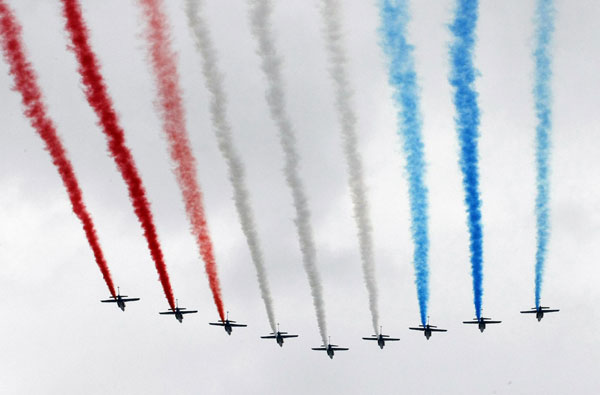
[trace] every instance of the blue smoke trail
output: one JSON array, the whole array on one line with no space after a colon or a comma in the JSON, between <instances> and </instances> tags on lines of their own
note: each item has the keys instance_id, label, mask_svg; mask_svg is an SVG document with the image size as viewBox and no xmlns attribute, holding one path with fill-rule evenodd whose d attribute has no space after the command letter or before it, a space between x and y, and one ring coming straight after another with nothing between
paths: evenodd
<instances>
[{"instance_id":1,"label":"blue smoke trail","mask_svg":"<svg viewBox=\"0 0 600 395\"><path fill-rule=\"evenodd\" d=\"M537 229L537 243L535 273L535 305L539 308L544 267L546 257L549 234L549 164L551 117L551 89L550 85L551 69L550 48L551 36L554 29L553 20L554 9L552 0L538 0L536 7L536 21L535 39L536 43L533 55L535 60L535 85L533 90L537 120L536 133L536 149L537 185L536 208L535 206Z\"/></svg>"},{"instance_id":2,"label":"blue smoke trail","mask_svg":"<svg viewBox=\"0 0 600 395\"><path fill-rule=\"evenodd\" d=\"M465 191L465 201L467 208L470 237L471 268L472 272L475 312L478 320L481 316L483 285L483 260L481 212L481 203L479 189L478 142L479 110L477 102L477 94L474 87L476 71L473 65L472 55L475 39L474 31L476 26L478 15L478 0L458 0L455 12L455 19L450 29L454 36L454 41L450 48L451 68L450 83L454 89L454 101L457 113L456 124L460 147L460 164L463 175L463 184Z\"/></svg>"},{"instance_id":3,"label":"blue smoke trail","mask_svg":"<svg viewBox=\"0 0 600 395\"><path fill-rule=\"evenodd\" d=\"M411 228L414 244L414 264L416 275L416 284L422 325L426 324L429 293L429 278L428 255L429 246L428 227L428 191L424 183L425 171L424 149L421 132L422 125L419 104L419 97L417 81L412 53L413 48L406 40L406 26L409 21L407 0L381 0L380 5L382 46L389 59L389 80L395 90L394 98L399 109L398 116L398 132L403 138L403 148L407 158L406 169L408 174L410 203L412 223Z\"/></svg>"}]
</instances>

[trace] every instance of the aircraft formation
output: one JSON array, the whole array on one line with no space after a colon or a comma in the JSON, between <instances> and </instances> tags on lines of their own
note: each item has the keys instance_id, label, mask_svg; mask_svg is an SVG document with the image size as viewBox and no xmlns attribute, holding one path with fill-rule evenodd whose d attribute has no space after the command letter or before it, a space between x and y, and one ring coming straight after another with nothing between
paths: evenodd
<instances>
[{"instance_id":1,"label":"aircraft formation","mask_svg":"<svg viewBox=\"0 0 600 395\"><path fill-rule=\"evenodd\" d=\"M183 90L178 71L177 57L169 39L170 25L162 1L140 0L148 64L155 83L155 103L161 119L175 177L188 221L207 275L208 283L220 320L209 325L222 327L229 336L235 328L247 326L229 319L222 296L217 264L196 170L197 166L186 125ZM420 100L417 73L406 33L407 11L402 4L384 0L380 6L382 48L389 62L388 76L395 93L394 98L399 122L395 132L403 137L409 196L415 278L420 314L420 325L408 329L422 332L428 340L434 332L447 331L428 323L429 273L429 218L425 152L420 119ZM95 53L81 6L77 0L60 0L69 50L75 56L86 101L97 117L100 132L105 136L108 150L127 188L133 212L137 217L169 306L161 315L173 315L181 324L185 315L198 312L178 306L143 179L129 147L116 107L103 76L100 59ZM249 1L250 28L263 77L269 117L275 127L284 156L283 175L291 194L303 267L311 290L317 323L323 344L314 351L326 351L329 357L346 349L332 344L327 333L327 320L308 195L300 173L300 156L296 141L296 128L286 106L287 96L273 26L271 1ZM449 30L452 35L449 82L453 91L461 168L470 241L469 245L475 319L462 323L476 326L483 333L488 325L502 323L482 316L484 288L483 233L478 159L479 109L473 76L477 74L473 59L478 3L467 0L456 0L454 20ZM110 271L74 169L48 108L33 64L28 58L19 20L4 0L0 0L0 48L14 81L14 90L21 95L25 116L44 142L67 191L75 215L79 218L96 262L111 294L103 303L114 303L124 312L126 303L140 300L116 293ZM343 10L334 2L322 10L330 77L336 97L334 108L339 118L362 266L373 326L380 333L362 339L375 342L382 350L387 341L399 341L383 333L378 321L379 316L370 214L360 153L357 148L356 111L351 99L352 92L340 26ZM258 235L243 163L232 138L226 108L227 99L216 60L216 50L208 32L205 15L197 2L190 0L186 9L187 20L202 60L205 83L215 105L210 108L216 140L228 170L240 226L248 244L272 332L262 338L273 339L282 347L286 338L297 337L275 329L276 322L264 256ZM553 29L553 15L551 2L539 0L537 9L535 102L538 124L536 131L536 213L535 307L520 313L534 314L539 322L544 315L559 310L540 306L540 302L550 223L549 218L550 108L550 65L549 38Z\"/></svg>"},{"instance_id":2,"label":"aircraft formation","mask_svg":"<svg viewBox=\"0 0 600 395\"><path fill-rule=\"evenodd\" d=\"M383 349L387 342L393 342L400 341L400 338L394 338L389 335L383 334L382 326L380 326L379 333L367 337L363 337L362 340L371 341L376 341L378 346ZM212 326L219 326L223 327L227 335L232 335L233 328L242 327L247 327L247 324L238 323L229 319L229 312L227 312L226 319L208 323ZM279 346L283 347L285 339L299 337L299 335L281 331L277 323L277 332L272 332L267 335L259 337L262 339L274 339ZM118 308L125 312L126 302L140 301L140 298L131 298L125 295L120 294L119 288L116 296L100 301L104 303L116 303ZM347 351L350 349L331 343L330 337L327 343L320 346L311 348L314 351L325 351L329 358L333 359L336 351ZM163 312L159 312L160 315L174 315L177 320L182 323L185 314L199 313L197 310L189 310L178 306L178 302L176 299L176 307ZM433 325L429 325L429 321L424 325L421 324L416 327L409 327L408 329L422 332L428 341L434 332L447 332L447 329L443 329ZM549 307L541 306L539 307L534 307L529 310L519 311L523 314L536 314L536 319L540 322L546 313L559 312L559 309L553 309ZM463 324L476 324L482 334L488 324L499 324L503 321L492 320L491 318L482 317L467 321L463 321Z\"/></svg>"}]
</instances>

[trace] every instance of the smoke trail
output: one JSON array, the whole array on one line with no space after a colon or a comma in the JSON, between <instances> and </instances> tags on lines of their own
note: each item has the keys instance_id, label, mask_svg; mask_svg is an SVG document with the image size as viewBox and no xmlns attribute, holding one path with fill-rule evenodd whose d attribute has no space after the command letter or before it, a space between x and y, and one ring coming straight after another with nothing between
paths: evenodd
<instances>
[{"instance_id":1,"label":"smoke trail","mask_svg":"<svg viewBox=\"0 0 600 395\"><path fill-rule=\"evenodd\" d=\"M202 200L202 194L197 180L195 159L192 152L185 124L185 116L179 83L179 77L175 61L176 55L170 48L169 26L165 15L162 10L162 0L139 0L147 25L145 34L148 41L151 61L158 88L158 101L163 123L163 130L167 136L169 144L171 158L175 163L174 171L183 196L187 215L191 223L191 230L194 235L204 261L211 291L221 320L225 319L224 311L216 264Z\"/></svg>"},{"instance_id":2,"label":"smoke trail","mask_svg":"<svg viewBox=\"0 0 600 395\"><path fill-rule=\"evenodd\" d=\"M82 192L70 161L53 122L48 115L40 87L38 86L37 77L31 64L27 59L21 36L21 28L13 13L3 0L0 0L0 38L4 56L10 67L10 72L14 80L14 89L21 93L24 112L32 126L43 140L66 189L74 212L81 222L87 239L110 293L114 297L116 293L111 275L97 236L94 224L83 200Z\"/></svg>"},{"instance_id":3,"label":"smoke trail","mask_svg":"<svg viewBox=\"0 0 600 395\"><path fill-rule=\"evenodd\" d=\"M451 67L450 83L454 89L454 101L457 113L456 124L460 147L460 164L463 175L463 184L465 191L465 202L467 207L470 242L471 264L473 283L475 312L477 319L481 317L483 286L483 260L481 210L481 204L479 188L478 143L479 110L477 102L477 95L474 85L476 71L473 65L472 54L475 38L474 32L478 16L478 0L458 0L454 21L450 28L454 36L454 41L450 47Z\"/></svg>"},{"instance_id":4,"label":"smoke trail","mask_svg":"<svg viewBox=\"0 0 600 395\"><path fill-rule=\"evenodd\" d=\"M171 308L175 308L175 302L171 285L163 255L158 239L150 206L146 196L146 192L132 155L125 142L124 132L120 125L106 86L100 71L100 65L89 43L89 33L85 25L79 3L75 0L61 0L66 24L65 26L73 45L69 47L74 53L78 61L85 94L89 104L94 110L97 116L101 127L107 139L109 150L128 188L129 196L139 221L143 229L147 244L154 262L166 297Z\"/></svg>"},{"instance_id":5,"label":"smoke trail","mask_svg":"<svg viewBox=\"0 0 600 395\"><path fill-rule=\"evenodd\" d=\"M403 137L403 148L407 158L406 168L409 180L409 191L412 223L411 228L414 245L414 251L413 256L416 275L416 282L421 322L425 326L427 316L429 293L429 278L428 255L429 246L428 225L428 191L425 185L425 168L424 149L421 132L422 124L417 79L412 52L414 47L408 43L406 30L409 19L408 6L406 0L381 0L380 4L382 45L389 59L389 80L395 90L394 98L399 109L398 118L398 133Z\"/></svg>"},{"instance_id":6,"label":"smoke trail","mask_svg":"<svg viewBox=\"0 0 600 395\"><path fill-rule=\"evenodd\" d=\"M276 332L276 323L272 299L261 246L255 223L254 216L250 203L249 193L246 184L244 166L235 147L232 139L231 128L227 118L227 98L223 88L222 77L217 64L218 56L216 51L202 11L204 4L204 0L186 0L186 12L189 25L194 35L196 47L202 56L203 61L202 70L205 78L206 86L212 96L210 108L212 120L220 151L228 166L229 176L234 192L234 199L243 232L250 250L252 260L256 270L261 296L264 302L268 318L272 331Z\"/></svg>"},{"instance_id":7,"label":"smoke trail","mask_svg":"<svg viewBox=\"0 0 600 395\"><path fill-rule=\"evenodd\" d=\"M316 264L316 254L307 199L302 182L298 174L299 158L297 151L295 134L286 111L286 98L280 69L281 60L278 55L274 43L270 20L272 11L272 2L268 0L249 0L251 28L258 45L258 53L261 59L261 67L267 79L268 87L265 95L273 121L278 125L280 143L285 155L284 173L287 183L291 190L296 214L295 222L298 234L304 267L308 278L322 341L327 345L327 331L322 286L319 273Z\"/></svg>"},{"instance_id":8,"label":"smoke trail","mask_svg":"<svg viewBox=\"0 0 600 395\"><path fill-rule=\"evenodd\" d=\"M375 275L375 266L373 250L372 229L369 213L369 208L363 176L362 161L357 149L356 116L352 101L353 92L349 85L346 67L347 58L346 53L342 40L342 35L340 2L336 0L322 0L321 11L325 23L324 32L330 65L329 72L334 84L336 104L342 128L343 149L346 161L355 221L358 229L358 238L364 278L368 293L370 310L375 333L379 333L378 293Z\"/></svg>"},{"instance_id":9,"label":"smoke trail","mask_svg":"<svg viewBox=\"0 0 600 395\"><path fill-rule=\"evenodd\" d=\"M554 26L554 9L552 0L538 0L536 6L536 16L535 21L536 25L535 36L536 43L533 55L535 60L535 82L534 91L535 107L538 123L536 127L536 149L537 185L536 208L535 206L537 229L537 245L535 271L535 305L539 308L543 276L544 266L547 253L547 247L549 236L549 164L551 120L551 99L552 95L550 86L551 70L550 45Z\"/></svg>"}]
</instances>

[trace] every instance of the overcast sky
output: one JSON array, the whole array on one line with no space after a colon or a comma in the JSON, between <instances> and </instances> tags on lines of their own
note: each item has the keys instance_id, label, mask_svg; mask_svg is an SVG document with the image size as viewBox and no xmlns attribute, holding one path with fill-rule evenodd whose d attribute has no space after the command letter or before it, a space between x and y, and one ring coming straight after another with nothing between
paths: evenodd
<instances>
[{"instance_id":1,"label":"overcast sky","mask_svg":"<svg viewBox=\"0 0 600 395\"><path fill-rule=\"evenodd\" d=\"M483 333L460 322L474 317L466 221L448 67L449 30L454 0L413 0L409 30L420 85L430 205L431 323L450 330L426 341L421 333L406 330L419 322L412 256L405 164L379 36L377 1L343 1L343 24L360 139L373 226L381 316L384 332L402 339L382 350L359 338L373 334L342 152L340 131L324 45L318 1L276 0L273 20L292 121L297 131L302 175L313 214L318 266L322 275L329 331L334 343L351 348L332 359L309 349L321 343L293 222L292 198L282 175L283 154L264 97L265 83L250 31L247 2L240 0L206 0L206 16L219 55L235 142L246 165L249 188L266 259L277 319L282 329L301 335L280 347L258 337L270 331L250 257L232 199L232 189L213 132L199 54L195 50L181 1L168 1L168 15L182 83L187 120L218 264L225 305L232 318L249 324L228 337L223 330L206 324L218 318L185 213L154 104L155 90L142 33L140 8L131 0L82 1L93 45L147 190L175 292L181 306L200 310L180 323L157 313L168 307L123 181L107 151L105 139L81 90L74 55L69 50L58 1L9 0L23 26L24 42L38 75L51 114L69 152L116 284L128 295L142 297L124 312L98 301L109 295L57 172L40 139L24 117L5 62L0 60L0 393L117 393L140 394L183 393L479 393L599 393L599 363L600 243L600 125L600 42L598 38L599 2L592 0L556 1L556 28L553 47L553 109L551 197L551 237L541 304L562 309L541 322L517 312L534 305L535 197L533 82L533 0L481 1L475 56L481 116L480 160L484 240L484 315L504 321Z\"/></svg>"}]
</instances>

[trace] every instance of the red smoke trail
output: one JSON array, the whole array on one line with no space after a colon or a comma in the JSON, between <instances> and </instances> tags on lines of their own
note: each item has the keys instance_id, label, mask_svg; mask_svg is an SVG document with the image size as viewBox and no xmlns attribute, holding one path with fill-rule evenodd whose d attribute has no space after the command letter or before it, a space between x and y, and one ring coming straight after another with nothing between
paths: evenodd
<instances>
[{"instance_id":1,"label":"red smoke trail","mask_svg":"<svg viewBox=\"0 0 600 395\"><path fill-rule=\"evenodd\" d=\"M184 200L187 214L191 224L192 231L196 238L209 280L211 291L221 319L224 319L223 305L213 248L206 221L200 188L197 182L195 159L192 152L185 125L185 115L182 103L178 72L176 66L176 54L170 49L169 28L168 23L161 8L162 2L158 0L140 0L145 19L148 23L146 34L150 47L150 53L153 69L158 86L158 92L164 131L168 137L171 157L176 165L175 172Z\"/></svg>"},{"instance_id":2,"label":"red smoke trail","mask_svg":"<svg viewBox=\"0 0 600 395\"><path fill-rule=\"evenodd\" d=\"M21 94L25 114L29 119L33 127L44 141L47 149L51 156L54 164L57 168L68 193L72 206L73 211L82 223L85 234L106 283L112 296L116 295L110 272L99 243L94 225L90 215L83 201L83 196L71 163L67 157L66 151L49 116L31 63L27 60L21 37L21 27L9 7L5 4L4 0L0 0L0 38L4 57L9 64L10 72L14 79L15 89Z\"/></svg>"},{"instance_id":3,"label":"red smoke trail","mask_svg":"<svg viewBox=\"0 0 600 395\"><path fill-rule=\"evenodd\" d=\"M145 189L130 151L125 143L124 132L120 126L104 81L100 71L99 63L89 43L88 31L83 19L79 3L75 0L62 0L63 12L66 22L66 28L73 44L71 48L77 57L80 72L87 100L98 116L100 125L107 139L110 152L116 163L121 174L127 185L130 198L139 221L143 229L151 255L159 275L160 280L170 307L175 309L175 301L162 251L158 239Z\"/></svg>"}]
</instances>

